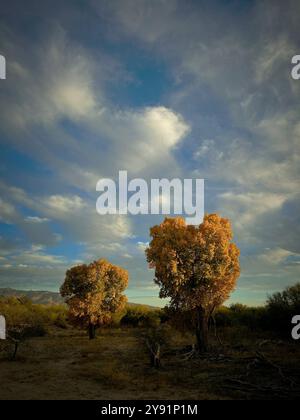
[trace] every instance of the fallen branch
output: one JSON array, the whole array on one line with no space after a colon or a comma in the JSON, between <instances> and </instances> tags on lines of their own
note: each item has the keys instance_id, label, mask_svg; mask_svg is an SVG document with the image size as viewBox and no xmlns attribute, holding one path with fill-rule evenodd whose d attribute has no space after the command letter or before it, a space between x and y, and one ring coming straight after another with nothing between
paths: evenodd
<instances>
[{"instance_id":1,"label":"fallen branch","mask_svg":"<svg viewBox=\"0 0 300 420\"><path fill-rule=\"evenodd\" d=\"M236 379L230 378L226 380L234 385L230 387L246 392L255 391L257 391L261 393L269 393L271 392L276 393L280 393L281 395L286 394L284 395L289 395L289 393L285 388L268 386L260 386L249 382L243 381Z\"/></svg>"},{"instance_id":2,"label":"fallen branch","mask_svg":"<svg viewBox=\"0 0 300 420\"><path fill-rule=\"evenodd\" d=\"M7 339L13 343L14 347L14 349L11 359L14 360L16 359L17 352L19 347L19 345L21 341L21 340L16 339L8 335L7 334Z\"/></svg>"},{"instance_id":3,"label":"fallen branch","mask_svg":"<svg viewBox=\"0 0 300 420\"><path fill-rule=\"evenodd\" d=\"M262 353L258 351L256 351L256 354L260 361L263 363L272 367L276 370L283 381L289 383L289 385L291 388L296 386L296 385L295 381L288 377L284 375L281 367L270 360Z\"/></svg>"},{"instance_id":4,"label":"fallen branch","mask_svg":"<svg viewBox=\"0 0 300 420\"><path fill-rule=\"evenodd\" d=\"M161 366L161 347L159 343L157 343L151 344L149 340L147 338L146 340L146 344L150 352L151 360L151 365L156 368L160 368Z\"/></svg>"}]
</instances>

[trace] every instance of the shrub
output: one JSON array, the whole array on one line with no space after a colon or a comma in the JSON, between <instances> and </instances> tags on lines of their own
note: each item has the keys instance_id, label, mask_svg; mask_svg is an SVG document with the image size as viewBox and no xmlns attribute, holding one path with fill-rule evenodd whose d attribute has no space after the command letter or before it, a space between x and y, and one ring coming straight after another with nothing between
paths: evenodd
<instances>
[{"instance_id":1,"label":"shrub","mask_svg":"<svg viewBox=\"0 0 300 420\"><path fill-rule=\"evenodd\" d=\"M8 329L16 327L20 325L42 326L44 327L53 325L60 326L67 326L67 311L65 305L43 305L33 304L28 298L4 297L6 298L0 297L0 314L4 315L6 319Z\"/></svg>"},{"instance_id":2,"label":"shrub","mask_svg":"<svg viewBox=\"0 0 300 420\"><path fill-rule=\"evenodd\" d=\"M151 366L157 368L161 367L161 362L162 352L165 347L169 346L172 341L172 330L170 326L165 324L150 328L149 328L145 334L145 340L148 351L150 358L150 362Z\"/></svg>"},{"instance_id":3,"label":"shrub","mask_svg":"<svg viewBox=\"0 0 300 420\"><path fill-rule=\"evenodd\" d=\"M267 302L266 311L266 320L265 322L268 329L270 329L284 337L290 337L291 331L291 321L294 315L300 315L300 283L299 283L291 287L286 288L283 292L274 294L269 297Z\"/></svg>"},{"instance_id":4,"label":"shrub","mask_svg":"<svg viewBox=\"0 0 300 420\"><path fill-rule=\"evenodd\" d=\"M128 306L125 314L121 320L121 325L125 326L140 327L153 327L158 326L161 322L161 310L155 310L146 306L139 305L137 306Z\"/></svg>"}]
</instances>

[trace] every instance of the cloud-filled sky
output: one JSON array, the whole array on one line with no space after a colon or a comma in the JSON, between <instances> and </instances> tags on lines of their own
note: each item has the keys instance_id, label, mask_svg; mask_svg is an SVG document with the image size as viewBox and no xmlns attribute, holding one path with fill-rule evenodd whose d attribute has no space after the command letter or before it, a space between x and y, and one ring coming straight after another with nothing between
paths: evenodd
<instances>
[{"instance_id":1,"label":"cloud-filled sky","mask_svg":"<svg viewBox=\"0 0 300 420\"><path fill-rule=\"evenodd\" d=\"M0 33L0 53L6 57L8 78L0 82L0 287L57 291L69 266L104 256L130 271L129 301L161 305L144 255L149 237L149 228L162 220L163 216L99 216L96 212L96 184L99 178L117 178L119 170L127 170L130 178L205 178L205 210L210 213L217 212L232 220L236 241L241 250L242 275L231 301L262 305L268 294L299 281L300 261L300 206L299 183L300 153L300 82L291 78L291 58L300 52L300 3L296 0L245 1L145 0L5 1L1 2Z\"/></svg>"}]
</instances>

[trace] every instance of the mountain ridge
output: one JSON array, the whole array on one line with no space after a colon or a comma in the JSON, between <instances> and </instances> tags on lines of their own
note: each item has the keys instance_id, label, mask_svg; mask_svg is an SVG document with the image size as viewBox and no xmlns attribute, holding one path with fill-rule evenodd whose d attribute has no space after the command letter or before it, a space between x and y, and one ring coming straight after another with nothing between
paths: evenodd
<instances>
[{"instance_id":1,"label":"mountain ridge","mask_svg":"<svg viewBox=\"0 0 300 420\"><path fill-rule=\"evenodd\" d=\"M26 290L21 290L10 288L0 288L0 297L10 297L14 296L19 298L24 296L28 298L35 304L42 304L49 305L64 304L64 300L58 292L44 291L40 290L38 291L30 290L24 291ZM143 304L128 302L128 305L132 307L137 306L142 306L147 307L151 309L158 309L160 308L151 305Z\"/></svg>"},{"instance_id":2,"label":"mountain ridge","mask_svg":"<svg viewBox=\"0 0 300 420\"><path fill-rule=\"evenodd\" d=\"M24 296L30 299L33 303L38 304L60 304L64 303L64 301L60 294L58 292L42 291L43 290L37 291L29 290L27 291L23 290L19 290L11 288L0 288L0 296L8 297L12 296L19 297L24 297Z\"/></svg>"}]
</instances>

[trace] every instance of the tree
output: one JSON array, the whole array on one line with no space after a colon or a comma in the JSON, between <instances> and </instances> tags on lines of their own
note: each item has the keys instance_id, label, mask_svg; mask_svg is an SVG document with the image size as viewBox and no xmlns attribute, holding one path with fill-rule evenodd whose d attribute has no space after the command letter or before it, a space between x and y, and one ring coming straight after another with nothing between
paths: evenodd
<instances>
[{"instance_id":1,"label":"tree","mask_svg":"<svg viewBox=\"0 0 300 420\"><path fill-rule=\"evenodd\" d=\"M229 220L222 218L216 214L206 215L202 224L198 226L186 225L184 218L166 218L163 223L150 229L151 241L146 253L150 268L155 268L155 283L160 286L160 298L170 298L170 308L176 311L191 311L196 322L196 335L199 352L206 352L208 348L208 330L209 320L217 307L224 303L228 298L235 285L240 273L239 260L239 250L236 245L232 243L232 232Z\"/></svg>"},{"instance_id":2,"label":"tree","mask_svg":"<svg viewBox=\"0 0 300 420\"><path fill-rule=\"evenodd\" d=\"M267 304L268 309L279 309L279 311L286 310L296 313L300 311L300 283L298 283L293 286L288 287L282 292L278 292L268 297Z\"/></svg>"},{"instance_id":3,"label":"tree","mask_svg":"<svg viewBox=\"0 0 300 420\"><path fill-rule=\"evenodd\" d=\"M113 265L103 258L88 265L84 264L73 267L67 271L64 283L60 290L61 295L65 298L69 308L69 314L70 320L73 324L88 328L90 340L95 338L96 327L111 323L113 314L123 309L127 300L123 293L128 284L128 272L123 268Z\"/></svg>"},{"instance_id":4,"label":"tree","mask_svg":"<svg viewBox=\"0 0 300 420\"><path fill-rule=\"evenodd\" d=\"M267 313L267 319L268 327L273 330L277 332L284 337L290 337L291 321L294 315L300 314L300 282L294 285L285 289L281 292L275 293L268 298L266 307Z\"/></svg>"}]
</instances>

